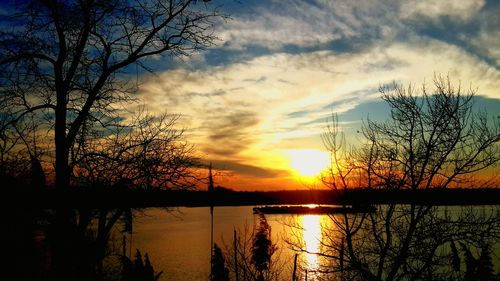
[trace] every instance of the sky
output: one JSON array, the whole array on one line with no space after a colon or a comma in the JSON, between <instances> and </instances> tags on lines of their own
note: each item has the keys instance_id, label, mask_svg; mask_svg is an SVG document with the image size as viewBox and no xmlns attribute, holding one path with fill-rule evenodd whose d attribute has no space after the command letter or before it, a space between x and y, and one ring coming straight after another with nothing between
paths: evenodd
<instances>
[{"instance_id":1,"label":"sky","mask_svg":"<svg viewBox=\"0 0 500 281\"><path fill-rule=\"evenodd\" d=\"M424 82L430 89L435 75L449 76L452 82L463 89L477 89L476 107L488 110L494 117L500 115L500 1L461 0L377 1L295 1L241 1L211 2L232 17L226 22L217 24L214 30L220 39L215 46L187 58L167 62L159 60L156 75L145 74L140 77L141 84L138 93L139 100L153 113L182 114L178 125L185 128L187 140L195 145L198 156L224 173L215 180L218 184L238 190L292 189L321 187L315 174L328 164L328 157L320 137L333 111L338 114L340 127L346 132L349 145L359 142L361 137L356 133L361 127L363 119L369 118L382 121L388 118L388 108L380 98L379 87L394 82L404 85L412 84L420 88Z\"/></svg>"}]
</instances>

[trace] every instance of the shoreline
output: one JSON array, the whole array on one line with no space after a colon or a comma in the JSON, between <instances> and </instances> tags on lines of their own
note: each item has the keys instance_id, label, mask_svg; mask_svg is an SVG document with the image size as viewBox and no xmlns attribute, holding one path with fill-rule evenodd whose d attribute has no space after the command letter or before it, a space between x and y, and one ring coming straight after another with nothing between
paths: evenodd
<instances>
[{"instance_id":1,"label":"shoreline","mask_svg":"<svg viewBox=\"0 0 500 281\"><path fill-rule=\"evenodd\" d=\"M454 188L452 189L403 190L374 190L358 189L345 191L318 190L266 191L258 191L254 192L246 191L217 190L211 193L207 191L165 191L157 190L145 191L139 190L99 189L77 189L63 192L52 190L48 190L32 192L11 192L2 196L4 205L10 206L47 208L58 207L78 208L83 207L130 207L134 208L149 207L188 207L221 206L278 205L295 205L318 204L332 205L403 204L430 205L500 205L500 188L470 188L462 189Z\"/></svg>"}]
</instances>

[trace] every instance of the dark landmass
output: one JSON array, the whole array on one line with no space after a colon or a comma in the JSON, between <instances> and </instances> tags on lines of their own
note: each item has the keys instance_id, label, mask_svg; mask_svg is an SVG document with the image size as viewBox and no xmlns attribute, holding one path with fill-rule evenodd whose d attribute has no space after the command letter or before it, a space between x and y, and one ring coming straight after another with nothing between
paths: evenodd
<instances>
[{"instance_id":1,"label":"dark landmass","mask_svg":"<svg viewBox=\"0 0 500 281\"><path fill-rule=\"evenodd\" d=\"M301 205L299 206L294 205L290 206L279 205L279 206L254 207L253 210L254 213L272 214L328 214L351 213L374 213L376 210L376 208L370 205L348 207L338 206L334 207L330 206L320 206L310 207Z\"/></svg>"},{"instance_id":2,"label":"dark landmass","mask_svg":"<svg viewBox=\"0 0 500 281\"><path fill-rule=\"evenodd\" d=\"M448 205L500 205L500 189L496 188L468 189L452 189L408 190L374 190L358 189L346 191L316 190L275 191L263 192L238 192L227 189L221 188L211 193L204 191L169 191L153 190L149 191L113 189L76 189L64 192L52 190L8 193L1 196L4 206L14 205L21 207L42 207L46 208L57 207L171 207L221 206L266 205L322 204L339 205L393 204Z\"/></svg>"}]
</instances>

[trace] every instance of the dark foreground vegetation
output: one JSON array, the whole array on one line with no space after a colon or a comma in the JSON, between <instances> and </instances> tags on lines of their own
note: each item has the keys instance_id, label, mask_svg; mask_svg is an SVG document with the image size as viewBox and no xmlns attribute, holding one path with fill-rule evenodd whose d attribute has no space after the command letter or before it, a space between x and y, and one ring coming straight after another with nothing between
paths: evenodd
<instances>
[{"instance_id":1,"label":"dark foreground vegetation","mask_svg":"<svg viewBox=\"0 0 500 281\"><path fill-rule=\"evenodd\" d=\"M322 190L311 190L238 192L225 189L216 188L214 192L200 191L165 191L157 190L151 191L133 190L86 189L80 190L76 189L63 192L52 190L33 192L23 192L15 193L4 203L15 202L21 206L52 207L62 206L67 207L171 207L185 206L189 207L206 206L272 205L289 204L330 204L334 205L381 204L407 204L430 205L483 205L500 204L500 189L495 188L467 189L440 189L418 190L367 190L359 189L342 191Z\"/></svg>"}]
</instances>

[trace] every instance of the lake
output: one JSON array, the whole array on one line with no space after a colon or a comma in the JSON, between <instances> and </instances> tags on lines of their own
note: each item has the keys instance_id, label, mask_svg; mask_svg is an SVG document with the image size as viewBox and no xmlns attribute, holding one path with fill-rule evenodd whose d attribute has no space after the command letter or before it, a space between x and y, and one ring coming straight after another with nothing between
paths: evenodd
<instances>
[{"instance_id":1,"label":"lake","mask_svg":"<svg viewBox=\"0 0 500 281\"><path fill-rule=\"evenodd\" d=\"M160 280L208 280L210 272L210 243L211 224L210 207L187 208L183 207L175 209L150 208L135 212L132 236L127 235L127 251L133 256L137 248L143 253L147 252L156 271L163 271ZM328 215L265 215L272 230L272 239L278 248L275 254L277 267L280 271L279 280L291 280L293 268L295 252L294 246L310 252L317 252L328 253L328 248L324 248L324 244L333 243L334 238L329 235L333 232L324 230L338 227ZM215 207L214 212L214 220L213 225L214 241L224 250L230 251L233 241L233 232L236 229L240 235L246 231L249 237L254 226L258 221L258 216L253 214L251 205L238 207ZM303 278L308 274L308 280L315 280L319 275L319 264L328 266L333 260L301 251L298 256L298 271L297 275ZM480 219L473 218L463 207L438 207L439 216L456 217L462 214L480 223ZM474 207L470 208L478 216L488 216L499 210L496 206L491 207ZM499 271L499 257L498 237L490 248L492 254L495 271ZM439 229L437 234L428 235L422 233L422 241L418 242L424 245L439 236L439 232L447 232ZM466 251L465 245L460 248L458 241L456 244L460 251ZM397 221L393 221L395 228L393 232L397 234ZM474 242L466 242L470 247L475 248ZM361 232L370 232L374 229L362 229ZM464 259L462 259L462 272L465 268ZM476 251L475 255L479 258L480 253ZM395 234L393 241L398 241ZM363 244L364 249L370 246Z\"/></svg>"},{"instance_id":2,"label":"lake","mask_svg":"<svg viewBox=\"0 0 500 281\"><path fill-rule=\"evenodd\" d=\"M209 207L186 208L182 207L168 211L161 208L150 208L137 213L134 219L132 241L132 255L136 248L149 254L155 269L164 270L161 280L207 280L210 273L210 236L211 224ZM318 238L321 232L321 220L327 221L327 216L313 215L302 216L282 215L265 215L272 230L272 239L277 245L281 260L288 261L293 260L294 252L286 242L298 237L291 237L297 234L297 229L291 234L290 229L292 224L301 225L306 224L306 230L301 237L306 238L309 251L317 251L315 247L318 243ZM214 240L219 246L232 245L233 241L234 230L251 232L258 218L253 213L251 206L242 206L238 207L214 207ZM282 276L291 276L293 268L293 262L288 262Z\"/></svg>"},{"instance_id":3,"label":"lake","mask_svg":"<svg viewBox=\"0 0 500 281\"><path fill-rule=\"evenodd\" d=\"M153 270L162 273L159 280L208 280L211 272L237 280L254 280L261 275L267 280L302 280L408 280L414 277L421 280L498 280L500 271L500 205L454 206L438 206L389 204L376 206L376 212L321 215L254 214L252 206L215 207L213 211L213 233L210 207L151 208L135 209L127 208L99 208L19 209L14 212L16 223L9 239L16 250L17 271L23 280L108 280L118 281L130 280L155 281ZM218 248L214 248L214 270L211 270L211 233ZM272 243L260 234L268 233ZM137 249L141 252L140 259L136 253Z\"/></svg>"}]
</instances>

